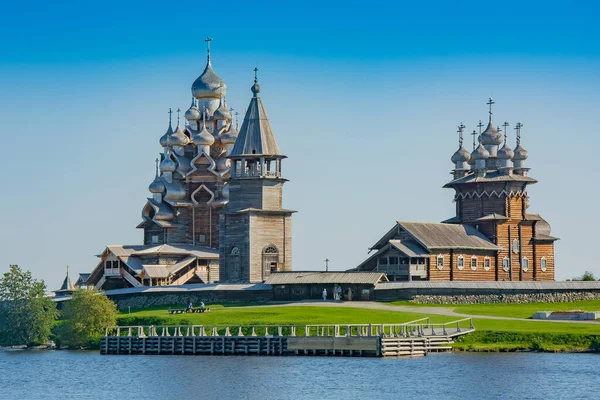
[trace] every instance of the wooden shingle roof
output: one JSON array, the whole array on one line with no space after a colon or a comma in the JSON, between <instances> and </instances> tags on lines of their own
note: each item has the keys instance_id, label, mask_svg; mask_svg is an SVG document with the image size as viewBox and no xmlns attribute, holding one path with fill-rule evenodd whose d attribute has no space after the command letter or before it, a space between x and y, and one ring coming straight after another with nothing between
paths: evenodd
<instances>
[{"instance_id":1,"label":"wooden shingle roof","mask_svg":"<svg viewBox=\"0 0 600 400\"><path fill-rule=\"evenodd\" d=\"M381 272L337 272L301 271L294 271L292 272L279 272L271 274L266 280L264 284L273 285L302 284L370 284L374 285L383 281L387 281L386 275Z\"/></svg>"},{"instance_id":2,"label":"wooden shingle roof","mask_svg":"<svg viewBox=\"0 0 600 400\"><path fill-rule=\"evenodd\" d=\"M398 225L413 237L428 250L447 249L462 249L497 250L501 248L488 240L483 234L473 227L469 225L434 223L410 222L402 222L398 221Z\"/></svg>"}]
</instances>

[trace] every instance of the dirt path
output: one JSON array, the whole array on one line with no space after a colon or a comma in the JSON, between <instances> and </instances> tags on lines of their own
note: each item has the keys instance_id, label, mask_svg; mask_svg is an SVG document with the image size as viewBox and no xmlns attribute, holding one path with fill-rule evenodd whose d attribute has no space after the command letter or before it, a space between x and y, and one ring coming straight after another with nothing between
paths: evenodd
<instances>
[{"instance_id":1,"label":"dirt path","mask_svg":"<svg viewBox=\"0 0 600 400\"><path fill-rule=\"evenodd\" d=\"M257 307L296 307L300 306L313 307L331 307L354 308L383 310L397 312L406 312L426 314L449 316L460 318L472 318L498 320L511 320L518 321L541 322L575 323L578 324L600 324L600 321L568 321L546 320L534 320L522 318L495 316L457 313L451 308L443 307L399 306L391 305L375 302L348 302L326 301L312 301L307 301L278 303L274 303L266 305L254 306Z\"/></svg>"}]
</instances>

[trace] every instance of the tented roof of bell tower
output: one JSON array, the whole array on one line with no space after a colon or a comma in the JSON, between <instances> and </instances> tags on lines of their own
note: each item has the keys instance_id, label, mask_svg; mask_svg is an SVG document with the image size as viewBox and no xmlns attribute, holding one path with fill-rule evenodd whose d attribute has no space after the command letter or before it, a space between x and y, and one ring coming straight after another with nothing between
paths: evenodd
<instances>
[{"instance_id":1,"label":"tented roof of bell tower","mask_svg":"<svg viewBox=\"0 0 600 400\"><path fill-rule=\"evenodd\" d=\"M254 96L251 100L230 156L262 155L267 156L282 156L279 149L265 109L261 99L258 95L260 89L255 89L256 83L253 87Z\"/></svg>"}]
</instances>

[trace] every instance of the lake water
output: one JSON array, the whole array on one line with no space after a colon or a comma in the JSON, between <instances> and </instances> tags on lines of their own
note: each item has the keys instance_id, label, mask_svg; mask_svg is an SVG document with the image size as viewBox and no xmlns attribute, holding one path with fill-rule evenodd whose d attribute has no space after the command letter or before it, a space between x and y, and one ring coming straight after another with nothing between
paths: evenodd
<instances>
[{"instance_id":1,"label":"lake water","mask_svg":"<svg viewBox=\"0 0 600 400\"><path fill-rule=\"evenodd\" d=\"M0 400L61 399L138 399L149 400L212 399L259 400L278 399L338 399L429 399L600 399L600 354L553 354L519 353L482 354L456 353L436 354L416 359L397 359L308 357L132 356L102 356L94 352L48 351L0 351Z\"/></svg>"}]
</instances>

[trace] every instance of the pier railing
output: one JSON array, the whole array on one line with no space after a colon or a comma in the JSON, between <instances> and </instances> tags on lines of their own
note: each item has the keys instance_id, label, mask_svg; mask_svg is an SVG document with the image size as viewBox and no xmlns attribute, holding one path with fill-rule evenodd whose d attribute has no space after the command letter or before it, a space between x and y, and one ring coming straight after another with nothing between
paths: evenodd
<instances>
[{"instance_id":1,"label":"pier railing","mask_svg":"<svg viewBox=\"0 0 600 400\"><path fill-rule=\"evenodd\" d=\"M375 336L388 337L450 336L474 330L471 317L445 323L431 323L429 317L416 320L403 323L389 324L320 324L298 325L256 325L252 326L238 325L208 325L114 326L106 328L104 336L131 337L167 337L171 336L204 337L226 337L230 336L239 337L342 337L371 337Z\"/></svg>"}]
</instances>

